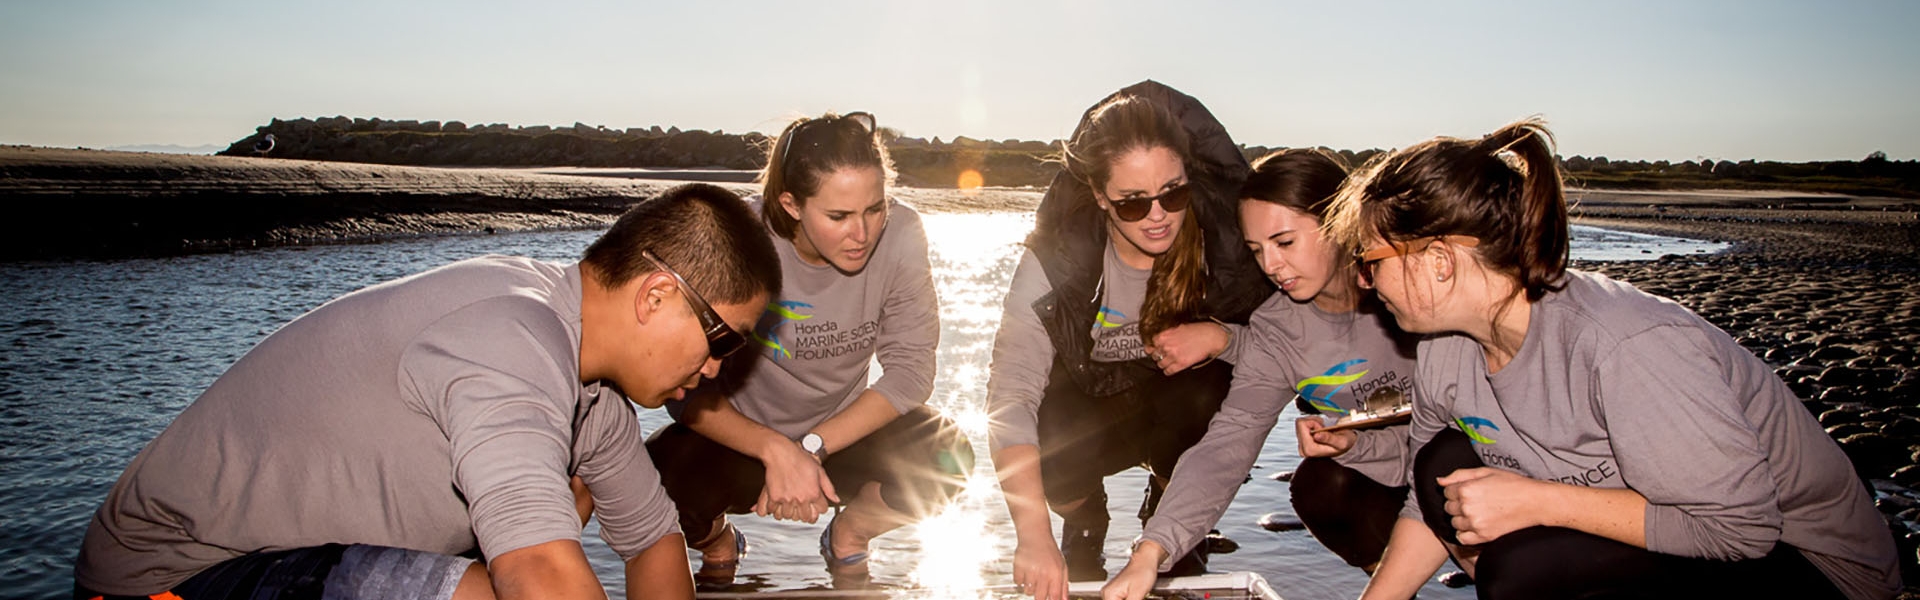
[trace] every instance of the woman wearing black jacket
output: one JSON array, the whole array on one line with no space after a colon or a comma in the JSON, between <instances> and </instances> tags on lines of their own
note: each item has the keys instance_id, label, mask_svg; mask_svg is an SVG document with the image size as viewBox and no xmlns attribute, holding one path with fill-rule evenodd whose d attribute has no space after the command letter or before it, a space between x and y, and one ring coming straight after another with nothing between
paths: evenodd
<instances>
[{"instance_id":1,"label":"woman wearing black jacket","mask_svg":"<svg viewBox=\"0 0 1920 600\"><path fill-rule=\"evenodd\" d=\"M1203 435L1227 390L1232 367L1215 360L1233 341L1229 323L1240 324L1271 292L1240 241L1235 194L1248 172L1247 162L1222 126L1196 99L1150 80L1121 90L1089 109L1063 150L1064 169L1048 188L1005 303L988 390L995 462L1018 535L1013 577L1039 600L1065 598L1066 581L1105 579L1103 548L1108 520L1103 477L1141 465L1153 473L1141 519L1151 515L1162 487L1180 455ZM1046 513L1049 508L1065 520L1057 550ZM1204 566L1192 556L1184 561L1188 570Z\"/></svg>"}]
</instances>

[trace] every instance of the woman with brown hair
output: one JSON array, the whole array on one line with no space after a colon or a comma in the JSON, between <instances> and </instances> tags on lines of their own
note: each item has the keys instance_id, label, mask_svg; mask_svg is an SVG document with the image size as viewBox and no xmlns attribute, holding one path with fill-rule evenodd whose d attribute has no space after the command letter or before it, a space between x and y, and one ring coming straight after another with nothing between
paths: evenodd
<instances>
[{"instance_id":1,"label":"woman with brown hair","mask_svg":"<svg viewBox=\"0 0 1920 600\"><path fill-rule=\"evenodd\" d=\"M1716 327L1677 304L1600 275L1566 268L1570 238L1560 173L1545 124L1527 119L1476 140L1438 138L1400 150L1369 167L1343 190L1328 229L1357 254L1360 273L1407 331L1432 334L1419 345L1410 476L1414 490L1363 598L1408 598L1449 556L1476 578L1480 598L1677 597L1891 598L1901 589L1892 540L1847 458L1769 367Z\"/></svg>"},{"instance_id":2,"label":"woman with brown hair","mask_svg":"<svg viewBox=\"0 0 1920 600\"><path fill-rule=\"evenodd\" d=\"M1126 567L1102 590L1106 598L1138 600L1146 595L1167 558L1199 544L1231 503L1286 405L1297 402L1303 415L1294 424L1303 458L1290 481L1291 505L1315 538L1350 564L1370 572L1379 560L1408 489L1405 485L1405 425L1329 431L1323 418L1364 414L1370 405L1400 406L1413 397L1414 339L1397 328L1383 306L1356 283L1350 256L1321 233L1322 220L1347 175L1347 169L1323 150L1293 149L1262 156L1240 191L1239 214L1244 243L1279 293L1273 294L1237 333L1229 358L1235 365L1232 384L1218 414L1172 475L1162 510L1148 521Z\"/></svg>"},{"instance_id":3,"label":"woman with brown hair","mask_svg":"<svg viewBox=\"0 0 1920 600\"><path fill-rule=\"evenodd\" d=\"M917 211L886 196L892 166L871 114L853 113L795 120L775 141L762 176L763 195L751 200L779 257L784 286L753 330L754 352L740 353L745 363L687 393L684 409L674 411L677 422L657 432L646 444L678 509L687 541L704 556L695 578L704 588L731 584L747 542L726 515L747 513L812 523L838 505L820 540L820 552L835 587L864 587L869 583L868 542L876 536L935 513L959 493L973 462L971 445L949 418L924 405L932 390L939 326L925 233ZM877 361L884 373L870 379L869 366Z\"/></svg>"},{"instance_id":4,"label":"woman with brown hair","mask_svg":"<svg viewBox=\"0 0 1920 600\"><path fill-rule=\"evenodd\" d=\"M995 462L1018 536L1013 579L1040 600L1064 600L1067 580L1105 579L1103 549L1108 521L1103 477L1136 466L1146 466L1152 474L1141 518L1150 516L1179 455L1198 440L1226 392L1231 368L1213 359L1227 348L1231 333L1218 321L1240 323L1269 292L1240 244L1232 200L1248 169L1238 147L1199 101L1150 80L1119 91L1090 109L1063 150L1064 169L1049 188L1005 301L1003 320L995 341L988 395ZM1056 547L1047 513L1049 508L1064 517L1063 534ZM1197 556L1186 567L1202 568Z\"/></svg>"}]
</instances>

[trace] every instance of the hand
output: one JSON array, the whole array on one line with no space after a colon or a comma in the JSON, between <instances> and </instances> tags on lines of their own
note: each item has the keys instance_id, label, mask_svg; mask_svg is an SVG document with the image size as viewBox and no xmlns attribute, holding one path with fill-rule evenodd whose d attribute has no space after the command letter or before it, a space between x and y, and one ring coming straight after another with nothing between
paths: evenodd
<instances>
[{"instance_id":1,"label":"hand","mask_svg":"<svg viewBox=\"0 0 1920 600\"><path fill-rule=\"evenodd\" d=\"M1045 541L1035 540L1032 544L1022 540L1017 546L1014 562L1014 580L1025 593L1029 594L1036 600L1068 600L1067 574L1063 556L1055 545L1049 533Z\"/></svg>"},{"instance_id":2,"label":"hand","mask_svg":"<svg viewBox=\"0 0 1920 600\"><path fill-rule=\"evenodd\" d=\"M1507 471L1484 467L1458 470L1436 480L1444 488L1445 508L1462 544L1471 545L1483 544L1520 529L1542 524L1536 509L1542 505L1539 493L1546 483Z\"/></svg>"},{"instance_id":3,"label":"hand","mask_svg":"<svg viewBox=\"0 0 1920 600\"><path fill-rule=\"evenodd\" d=\"M1142 541L1134 552L1126 566L1101 589L1102 600L1143 600L1158 580L1158 564L1165 558L1166 552L1156 543L1149 541Z\"/></svg>"},{"instance_id":4,"label":"hand","mask_svg":"<svg viewBox=\"0 0 1920 600\"><path fill-rule=\"evenodd\" d=\"M1298 441L1300 454L1304 457L1313 458L1329 458L1342 455L1349 451L1356 444L1357 435L1353 430L1323 431L1325 424L1319 416L1305 416L1296 419L1296 437Z\"/></svg>"},{"instance_id":5,"label":"hand","mask_svg":"<svg viewBox=\"0 0 1920 600\"><path fill-rule=\"evenodd\" d=\"M772 443L769 450L763 453L762 461L766 475L764 488L754 508L756 515L771 516L777 519L813 523L835 503L840 502L831 482L817 458L789 440L784 443Z\"/></svg>"},{"instance_id":6,"label":"hand","mask_svg":"<svg viewBox=\"0 0 1920 600\"><path fill-rule=\"evenodd\" d=\"M1154 336L1153 343L1146 348L1148 355L1166 375L1171 375L1217 357L1226 347L1230 340L1224 326L1209 322L1183 324L1163 331Z\"/></svg>"}]
</instances>

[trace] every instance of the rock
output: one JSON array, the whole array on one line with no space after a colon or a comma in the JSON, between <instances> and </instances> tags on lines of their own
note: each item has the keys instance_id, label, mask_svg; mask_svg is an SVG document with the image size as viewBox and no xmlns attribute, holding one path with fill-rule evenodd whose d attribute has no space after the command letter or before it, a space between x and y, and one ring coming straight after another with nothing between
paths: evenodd
<instances>
[{"instance_id":1,"label":"rock","mask_svg":"<svg viewBox=\"0 0 1920 600\"><path fill-rule=\"evenodd\" d=\"M1898 494L1889 494L1875 500L1875 507L1882 512L1891 514L1910 509L1920 507L1920 503L1914 500Z\"/></svg>"},{"instance_id":2,"label":"rock","mask_svg":"<svg viewBox=\"0 0 1920 600\"><path fill-rule=\"evenodd\" d=\"M1920 465L1913 464L1909 464L1894 471L1891 476L1892 480L1898 483L1911 487L1920 486ZM1916 520L1908 517L1909 522Z\"/></svg>"},{"instance_id":3,"label":"rock","mask_svg":"<svg viewBox=\"0 0 1920 600\"><path fill-rule=\"evenodd\" d=\"M1829 436L1836 439L1847 437L1852 435L1875 432L1876 430L1862 423L1854 422L1856 423L1845 423L1825 428Z\"/></svg>"},{"instance_id":4,"label":"rock","mask_svg":"<svg viewBox=\"0 0 1920 600\"><path fill-rule=\"evenodd\" d=\"M1910 440L1920 438L1920 419L1904 417L1886 423L1880 428L1879 432L1893 438Z\"/></svg>"},{"instance_id":5,"label":"rock","mask_svg":"<svg viewBox=\"0 0 1920 600\"><path fill-rule=\"evenodd\" d=\"M1864 477L1873 478L1881 477L1905 463L1898 458L1907 454L1905 444L1879 433L1859 433L1839 439L1839 444L1854 464L1858 474Z\"/></svg>"},{"instance_id":6,"label":"rock","mask_svg":"<svg viewBox=\"0 0 1920 600\"><path fill-rule=\"evenodd\" d=\"M1217 530L1211 530L1200 543L1206 544L1207 552L1214 555L1235 553L1241 547L1238 543Z\"/></svg>"},{"instance_id":7,"label":"rock","mask_svg":"<svg viewBox=\"0 0 1920 600\"><path fill-rule=\"evenodd\" d=\"M1833 404L1865 403L1871 397L1858 387L1831 387L1822 391L1816 398L1822 401Z\"/></svg>"},{"instance_id":8,"label":"rock","mask_svg":"<svg viewBox=\"0 0 1920 600\"><path fill-rule=\"evenodd\" d=\"M1292 531L1304 529L1304 525L1297 517L1277 512L1262 515L1256 524L1269 531L1278 532Z\"/></svg>"},{"instance_id":9,"label":"rock","mask_svg":"<svg viewBox=\"0 0 1920 600\"><path fill-rule=\"evenodd\" d=\"M1851 347L1834 345L1824 345L1817 348L1807 357L1825 362L1841 362L1861 356L1860 352Z\"/></svg>"},{"instance_id":10,"label":"rock","mask_svg":"<svg viewBox=\"0 0 1920 600\"><path fill-rule=\"evenodd\" d=\"M1277 472L1269 476L1270 479L1281 482L1290 482L1293 475L1293 471L1285 471L1281 472Z\"/></svg>"},{"instance_id":11,"label":"rock","mask_svg":"<svg viewBox=\"0 0 1920 600\"><path fill-rule=\"evenodd\" d=\"M1473 578L1465 573L1460 571L1452 571L1438 576L1438 581L1449 588L1458 589L1474 584Z\"/></svg>"},{"instance_id":12,"label":"rock","mask_svg":"<svg viewBox=\"0 0 1920 600\"><path fill-rule=\"evenodd\" d=\"M1843 408L1836 408L1820 414L1818 419L1821 424L1828 427L1852 423L1858 423L1864 420L1860 411Z\"/></svg>"},{"instance_id":13,"label":"rock","mask_svg":"<svg viewBox=\"0 0 1920 600\"><path fill-rule=\"evenodd\" d=\"M1865 370L1843 366L1825 368L1815 379L1815 383L1829 388L1866 385L1869 376Z\"/></svg>"}]
</instances>

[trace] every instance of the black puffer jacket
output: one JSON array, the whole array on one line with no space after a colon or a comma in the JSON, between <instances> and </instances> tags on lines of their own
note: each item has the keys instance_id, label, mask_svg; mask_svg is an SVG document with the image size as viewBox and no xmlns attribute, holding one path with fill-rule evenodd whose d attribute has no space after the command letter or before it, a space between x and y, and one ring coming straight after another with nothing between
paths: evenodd
<instances>
[{"instance_id":1,"label":"black puffer jacket","mask_svg":"<svg viewBox=\"0 0 1920 600\"><path fill-rule=\"evenodd\" d=\"M1108 238L1104 212L1096 205L1091 188L1063 169L1053 180L1037 210L1035 228L1025 243L1039 260L1053 290L1033 304L1055 348L1056 361L1087 394L1102 397L1126 391L1144 379L1161 375L1144 360L1125 363L1098 363L1090 360L1091 332L1098 309L1099 298L1095 297ZM1249 165L1224 128L1198 100L1150 79L1123 89L1090 107L1075 129L1074 138L1086 129L1092 110L1119 96L1139 96L1167 108L1190 136L1189 163L1185 167L1195 194L1192 210L1204 234L1205 261L1209 271L1204 306L1207 315L1227 322L1244 324L1252 311L1272 292L1244 245L1238 223L1237 192L1249 173Z\"/></svg>"}]
</instances>

